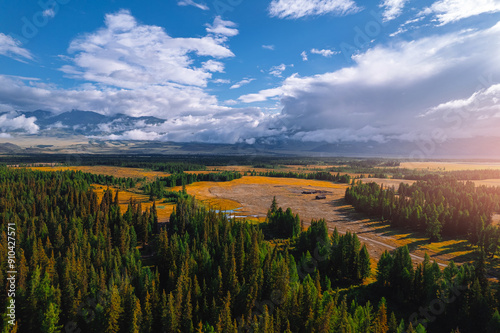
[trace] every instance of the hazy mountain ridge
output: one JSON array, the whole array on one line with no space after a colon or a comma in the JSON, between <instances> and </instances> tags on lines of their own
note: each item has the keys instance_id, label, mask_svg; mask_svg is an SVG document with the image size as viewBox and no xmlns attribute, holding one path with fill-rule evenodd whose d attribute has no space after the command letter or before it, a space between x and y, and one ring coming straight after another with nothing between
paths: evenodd
<instances>
[{"instance_id":1,"label":"hazy mountain ridge","mask_svg":"<svg viewBox=\"0 0 500 333\"><path fill-rule=\"evenodd\" d=\"M16 111L16 116L23 116L27 118L36 118L35 124L39 127L39 135L54 135L58 136L69 135L76 135L97 136L113 134L120 134L128 130L136 128L138 124L149 125L161 124L167 120L154 117L134 117L123 114L118 114L110 116L91 111L74 110L58 114L43 110L36 110L34 111ZM0 116L4 114L8 114L8 112L2 112Z\"/></svg>"},{"instance_id":2,"label":"hazy mountain ridge","mask_svg":"<svg viewBox=\"0 0 500 333\"><path fill-rule=\"evenodd\" d=\"M154 117L135 117L119 114L109 116L91 111L74 110L58 114L43 110L17 111L16 117L36 118L35 124L40 128L36 136L14 131L14 136L3 138L0 144L0 154L66 153L105 154L119 154L125 152L135 154L203 154L226 155L273 155L277 154L284 155L332 156L390 157L402 159L465 158L474 158L489 159L495 156L500 156L500 138L492 137L480 137L449 140L443 143L437 143L431 140L411 141L390 140L385 142L367 141L342 141L334 143L320 142L307 142L288 139L282 136L259 137L252 143L236 143L176 142L156 140L129 140L119 139L120 134L142 127L160 125L167 120ZM54 145L48 142L57 137L59 144ZM79 142L75 144L74 138L79 138ZM0 111L0 116L9 113ZM106 139L114 136L118 137L116 139Z\"/></svg>"}]
</instances>

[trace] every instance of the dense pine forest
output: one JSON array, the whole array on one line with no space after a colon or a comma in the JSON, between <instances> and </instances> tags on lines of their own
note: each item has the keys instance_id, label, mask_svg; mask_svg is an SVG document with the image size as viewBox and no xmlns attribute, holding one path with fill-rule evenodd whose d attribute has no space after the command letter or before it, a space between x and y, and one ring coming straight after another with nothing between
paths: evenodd
<instances>
[{"instance_id":1,"label":"dense pine forest","mask_svg":"<svg viewBox=\"0 0 500 333\"><path fill-rule=\"evenodd\" d=\"M340 235L335 229L330 236L325 220L312 221L308 229L292 208L282 208L275 200L270 205L266 223L256 224L233 220L224 214L206 208L188 195L179 196L176 208L165 227L159 226L155 204L147 210L132 200L124 212L118 206L120 192L110 187L99 200L90 183L126 186L129 180L96 176L79 172L41 172L0 167L0 288L8 291L8 262L10 226L15 225L15 263L17 271L15 297L17 326L12 327L8 321L10 299L5 291L0 294L1 332L310 332L452 332L499 332L500 316L497 311L498 295L486 277L484 262L457 267L452 263L443 270L428 260L414 267L406 247L384 254L374 271L367 250L354 233ZM480 202L488 193L482 190L468 200L471 212L487 209L489 204ZM401 188L400 197L420 198L425 189ZM430 203L434 196L425 194L423 200ZM377 196L385 197L386 191L380 188ZM422 314L418 307L426 309L431 308Z\"/></svg>"},{"instance_id":2,"label":"dense pine forest","mask_svg":"<svg viewBox=\"0 0 500 333\"><path fill-rule=\"evenodd\" d=\"M446 179L433 179L425 181L419 181L411 185L401 183L397 191L393 187L386 188L375 183L367 183L358 182L346 191L345 197L347 201L360 211L390 220L392 226L410 228L414 230L426 232L431 241L438 240L443 236L458 237L467 237L472 244L480 244L490 254L495 254L498 249L500 232L497 227L491 225L493 213L500 210L500 188L496 187L476 186L471 181L464 182Z\"/></svg>"},{"instance_id":3,"label":"dense pine forest","mask_svg":"<svg viewBox=\"0 0 500 333\"><path fill-rule=\"evenodd\" d=\"M253 171L248 174L251 176L276 177L281 178L293 178L306 179L323 180L341 183L349 184L352 178L347 174L341 175L338 172L337 175L332 175L330 172L320 171L308 173L300 173L288 171L288 172L284 171L280 171L260 172Z\"/></svg>"}]
</instances>

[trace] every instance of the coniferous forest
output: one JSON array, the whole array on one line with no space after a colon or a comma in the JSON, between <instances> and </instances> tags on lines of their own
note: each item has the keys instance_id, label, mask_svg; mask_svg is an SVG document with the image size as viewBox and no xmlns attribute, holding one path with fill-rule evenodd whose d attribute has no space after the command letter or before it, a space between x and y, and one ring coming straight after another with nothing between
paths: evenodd
<instances>
[{"instance_id":1,"label":"coniferous forest","mask_svg":"<svg viewBox=\"0 0 500 333\"><path fill-rule=\"evenodd\" d=\"M126 179L105 179L79 172L45 172L0 167L0 257L8 258L10 226L15 224L15 257L17 276L15 296L17 326L8 325L9 299L6 292L0 293L1 332L318 332L499 332L500 316L497 310L498 294L486 275L483 257L474 264L457 266L451 262L444 270L428 259L415 267L406 247L384 253L374 270L366 247L355 234L329 230L325 220L312 221L307 229L294 209L281 207L275 199L270 203L266 223L256 224L233 220L223 213L206 208L188 195L179 196L175 209L166 225L159 225L155 205L146 210L132 200L124 212L119 207L119 191L108 188L100 200L90 184L128 184ZM387 214L395 209L406 209L404 197L412 197L417 202L431 204L437 219L448 211L437 207L453 207L454 195L445 201L425 190L425 186L400 188L398 201L385 190L356 185L345 194L356 206L362 192L390 206L370 204L370 213ZM484 210L486 215L494 202L482 201L487 193L480 188L466 202L471 205L455 213ZM9 262L2 259L0 273L1 289L8 290ZM469 234L477 230L475 226L469 226L461 232ZM449 189L458 197L463 194L456 189Z\"/></svg>"}]
</instances>

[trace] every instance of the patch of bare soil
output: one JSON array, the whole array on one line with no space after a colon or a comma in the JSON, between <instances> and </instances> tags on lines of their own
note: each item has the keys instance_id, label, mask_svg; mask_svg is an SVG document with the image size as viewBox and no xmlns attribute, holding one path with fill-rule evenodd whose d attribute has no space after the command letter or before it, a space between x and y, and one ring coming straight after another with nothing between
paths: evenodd
<instances>
[{"instance_id":1,"label":"patch of bare soil","mask_svg":"<svg viewBox=\"0 0 500 333\"><path fill-rule=\"evenodd\" d=\"M298 213L306 226L310 224L311 219L325 219L331 232L336 227L340 233L351 232L357 233L361 241L365 243L371 256L378 259L385 250L392 250L399 246L395 238L387 234L387 229L380 232L380 228L376 228L377 223L371 223L359 214L353 213L351 206L345 204L344 197L346 185L334 187L301 186L270 184L235 184L231 186L214 186L209 188L205 195L221 199L229 199L239 202L242 208L238 211L243 215L252 215L265 216L274 196L279 206L285 208L292 207L294 213ZM411 248L412 258L417 262L423 261L424 251L417 247ZM427 251L431 257L443 266L451 259L445 255L441 255ZM313 190L320 191L327 197L323 200L316 199L316 194L302 194L306 190Z\"/></svg>"}]
</instances>

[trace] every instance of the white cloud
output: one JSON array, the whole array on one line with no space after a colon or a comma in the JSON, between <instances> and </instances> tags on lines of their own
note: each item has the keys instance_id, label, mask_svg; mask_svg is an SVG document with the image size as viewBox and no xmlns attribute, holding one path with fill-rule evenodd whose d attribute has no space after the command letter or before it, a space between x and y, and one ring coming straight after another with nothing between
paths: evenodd
<instances>
[{"instance_id":1,"label":"white cloud","mask_svg":"<svg viewBox=\"0 0 500 333\"><path fill-rule=\"evenodd\" d=\"M333 51L328 49L321 49L321 50L313 48L311 51L311 53L321 55L324 57L330 57L333 55L339 54L341 52L337 51Z\"/></svg>"},{"instance_id":2,"label":"white cloud","mask_svg":"<svg viewBox=\"0 0 500 333\"><path fill-rule=\"evenodd\" d=\"M104 114L111 115L121 113L133 116L154 116L162 118L181 115L185 113L198 113L224 111L225 109L218 106L217 99L198 87L173 84L167 85L154 85L132 90L115 88L99 88L88 84L78 89L62 89L51 86L37 86L30 82L26 82L0 75L0 99L3 104L10 106L9 110L21 109L26 110L42 109L57 112L62 112L74 109L91 110Z\"/></svg>"},{"instance_id":3,"label":"white cloud","mask_svg":"<svg viewBox=\"0 0 500 333\"><path fill-rule=\"evenodd\" d=\"M262 48L270 50L275 50L275 46L273 45L262 45Z\"/></svg>"},{"instance_id":4,"label":"white cloud","mask_svg":"<svg viewBox=\"0 0 500 333\"><path fill-rule=\"evenodd\" d=\"M271 67L270 71L268 72L272 75L277 77L281 77L281 73L282 75L283 71L285 71L287 66L285 64L281 64L281 65Z\"/></svg>"},{"instance_id":5,"label":"white cloud","mask_svg":"<svg viewBox=\"0 0 500 333\"><path fill-rule=\"evenodd\" d=\"M53 18L54 18L56 14L54 10L52 9L48 9L44 10L42 14L43 14L44 17Z\"/></svg>"},{"instance_id":6,"label":"white cloud","mask_svg":"<svg viewBox=\"0 0 500 333\"><path fill-rule=\"evenodd\" d=\"M222 62L211 60L207 60L209 61L204 62L202 67L207 71L212 72L224 72L224 65Z\"/></svg>"},{"instance_id":7,"label":"white cloud","mask_svg":"<svg viewBox=\"0 0 500 333\"><path fill-rule=\"evenodd\" d=\"M269 7L269 12L271 16L275 17L291 19L295 19L307 16L315 16L330 13L338 15L345 15L355 13L361 10L360 9L353 0L272 0L272 1Z\"/></svg>"},{"instance_id":8,"label":"white cloud","mask_svg":"<svg viewBox=\"0 0 500 333\"><path fill-rule=\"evenodd\" d=\"M42 109L59 113L74 109L94 111L106 115L126 114L132 116L154 116L168 121L160 125L135 124L135 128L126 127L123 123L102 124L101 130L109 133L108 138L135 140L147 139L158 140L221 142L235 143L262 136L275 135L278 130L269 130L272 116L254 108L231 108L231 101L221 103L204 88L208 82L229 84L230 80L218 79L212 81L212 73L225 71L221 59L235 56L226 45L228 38L239 33L235 24L216 17L213 24L206 26L207 36L196 38L176 38L169 36L163 28L138 23L128 10L106 15L104 26L99 30L83 35L72 41L68 50L70 57L65 56L60 58L73 63L62 68L67 75L82 80L82 85L65 90L52 83L48 84L35 78L28 78L0 75L0 109L5 111ZM4 115L0 120L0 132L8 133L14 131L36 133L39 129L35 123L36 119ZM232 88L252 82L254 78L245 78Z\"/></svg>"},{"instance_id":9,"label":"white cloud","mask_svg":"<svg viewBox=\"0 0 500 333\"><path fill-rule=\"evenodd\" d=\"M126 128L119 123L102 124L100 129L110 134L99 137L104 139L180 141L193 141L231 143L241 142L250 138L280 134L278 129L270 129L275 116L262 112L255 108L233 108L220 105L214 97L206 94L203 90L197 87L177 87L158 86L135 90L115 89L100 90L91 86L80 90L68 90L53 88L40 88L27 85L23 80L15 79L0 75L0 99L10 110L19 109L42 109L59 112L75 109L91 110L104 114L111 115L121 113L133 116L154 116L168 120L164 124L150 125L143 123L136 123L134 129ZM32 133L37 133L36 118L27 118L14 116L0 117L0 131L8 132L17 130ZM231 101L227 101L226 105L232 105Z\"/></svg>"},{"instance_id":10,"label":"white cloud","mask_svg":"<svg viewBox=\"0 0 500 333\"><path fill-rule=\"evenodd\" d=\"M8 133L0 133L0 138L13 138L11 137L13 136Z\"/></svg>"},{"instance_id":11,"label":"white cloud","mask_svg":"<svg viewBox=\"0 0 500 333\"><path fill-rule=\"evenodd\" d=\"M460 99L449 101L442 103L435 107L431 108L421 116L427 116L434 115L435 113L452 111L461 110L465 112L477 113L484 117L485 116L495 116L500 110L500 106L498 103L500 100L500 84L496 84L484 89L475 92L469 97L465 99ZM485 113L491 113L488 115Z\"/></svg>"},{"instance_id":12,"label":"white cloud","mask_svg":"<svg viewBox=\"0 0 500 333\"><path fill-rule=\"evenodd\" d=\"M38 120L34 117L27 118L23 115L19 116L14 113L9 113L0 115L0 132L19 131L26 132L30 134L36 134L39 130L39 126L34 123Z\"/></svg>"},{"instance_id":13,"label":"white cloud","mask_svg":"<svg viewBox=\"0 0 500 333\"><path fill-rule=\"evenodd\" d=\"M392 20L398 17L402 14L403 10L404 7L409 0L383 0L379 7L381 7L385 9L382 15L385 22Z\"/></svg>"},{"instance_id":14,"label":"white cloud","mask_svg":"<svg viewBox=\"0 0 500 333\"><path fill-rule=\"evenodd\" d=\"M71 42L68 52L75 55L71 58L73 65L65 65L60 69L71 77L106 85L130 89L153 85L160 85L177 84L199 86L206 86L207 82L212 76L211 72L216 62L207 61L201 68L193 66L193 59L194 55L219 59L235 56L224 44L226 36L235 34L232 29L226 30L222 28L232 23L215 18L213 27L206 28L210 35L205 37L195 38L174 38L168 35L162 27L143 25L138 23L129 11L123 10L117 13L106 15L105 26L94 33L84 35ZM217 68L221 68L220 62Z\"/></svg>"},{"instance_id":15,"label":"white cloud","mask_svg":"<svg viewBox=\"0 0 500 333\"><path fill-rule=\"evenodd\" d=\"M267 101L276 98L280 99L282 106L281 124L297 138L305 140L324 140L333 142L341 138L363 140L381 140L418 131L428 132L451 125L444 123L441 117L419 116L424 112L440 104L458 100L455 104L463 104L463 96L469 96L477 90L478 78L483 72L490 73L494 77L500 77L500 49L497 42L500 38L500 22L493 27L483 30L467 30L441 35L435 35L407 42L392 43L385 46L379 45L353 57L354 65L333 72L305 77L301 77L295 74L285 79L280 86L239 97L240 102L247 103ZM454 132L450 129L449 137L460 134L460 130ZM490 92L489 101L500 100L500 94L493 99ZM485 84L485 88L493 86L495 82ZM494 123L490 128L498 129L499 125ZM475 131L476 135L481 135L481 131ZM500 90L495 86L495 94ZM493 109L488 115L492 117ZM481 113L482 119L487 115ZM476 105L477 111L482 110ZM480 121L479 117L474 121Z\"/></svg>"},{"instance_id":16,"label":"white cloud","mask_svg":"<svg viewBox=\"0 0 500 333\"><path fill-rule=\"evenodd\" d=\"M211 81L216 84L229 84L231 81L227 79L218 79Z\"/></svg>"},{"instance_id":17,"label":"white cloud","mask_svg":"<svg viewBox=\"0 0 500 333\"><path fill-rule=\"evenodd\" d=\"M237 89L244 85L248 84L255 80L254 78L247 78L249 79L244 79L231 86L230 89Z\"/></svg>"},{"instance_id":18,"label":"white cloud","mask_svg":"<svg viewBox=\"0 0 500 333\"><path fill-rule=\"evenodd\" d=\"M389 35L390 37L394 37L402 33L404 33L409 30L405 29L407 28L399 27L397 31L394 32Z\"/></svg>"},{"instance_id":19,"label":"white cloud","mask_svg":"<svg viewBox=\"0 0 500 333\"><path fill-rule=\"evenodd\" d=\"M303 51L301 54L302 60L304 61L308 61L308 56L306 51Z\"/></svg>"},{"instance_id":20,"label":"white cloud","mask_svg":"<svg viewBox=\"0 0 500 333\"><path fill-rule=\"evenodd\" d=\"M32 54L26 49L21 47L21 43L15 39L0 32L0 55L2 55L10 57L20 61L23 59L33 60Z\"/></svg>"},{"instance_id":21,"label":"white cloud","mask_svg":"<svg viewBox=\"0 0 500 333\"><path fill-rule=\"evenodd\" d=\"M496 0L477 0L473 1L467 0L438 0L429 7L423 10L419 15L425 15L434 14L437 20L443 25L461 20L470 17L479 15L485 13L494 13L500 11L500 1Z\"/></svg>"},{"instance_id":22,"label":"white cloud","mask_svg":"<svg viewBox=\"0 0 500 333\"><path fill-rule=\"evenodd\" d=\"M256 109L239 109L217 114L209 114L201 116L195 116L191 115L172 118L159 125L148 125L142 128L128 131L121 134L112 134L104 136L94 137L95 138L114 140L152 140L186 142L196 141L216 143L217 142L233 143L242 142L256 142L251 139L258 137L280 134L278 130L268 129L273 119L269 116Z\"/></svg>"},{"instance_id":23,"label":"white cloud","mask_svg":"<svg viewBox=\"0 0 500 333\"><path fill-rule=\"evenodd\" d=\"M216 35L226 36L230 37L238 35L239 31L235 29L236 25L234 22L228 21L223 20L220 16L217 16L214 21L215 22L211 25L207 25L207 32L212 33Z\"/></svg>"},{"instance_id":24,"label":"white cloud","mask_svg":"<svg viewBox=\"0 0 500 333\"><path fill-rule=\"evenodd\" d=\"M122 134L112 134L108 136L102 137L89 137L92 138L101 138L111 140L132 140L143 141L143 140L150 141L154 141L159 140L165 135L157 134L159 133L145 131L141 129L135 129L133 130L127 131Z\"/></svg>"},{"instance_id":25,"label":"white cloud","mask_svg":"<svg viewBox=\"0 0 500 333\"><path fill-rule=\"evenodd\" d=\"M209 10L209 8L207 5L195 2L192 0L181 0L176 3L180 6L193 6L198 8L202 10Z\"/></svg>"},{"instance_id":26,"label":"white cloud","mask_svg":"<svg viewBox=\"0 0 500 333\"><path fill-rule=\"evenodd\" d=\"M462 137L471 137L479 135L484 136L499 136L498 129L500 125L500 84L493 84L491 86L479 89L467 98L451 100L430 108L426 112L421 114L420 117L429 121L439 122L453 128L460 128L455 133L447 134L451 136ZM482 78L483 84L489 84L488 80Z\"/></svg>"}]
</instances>

